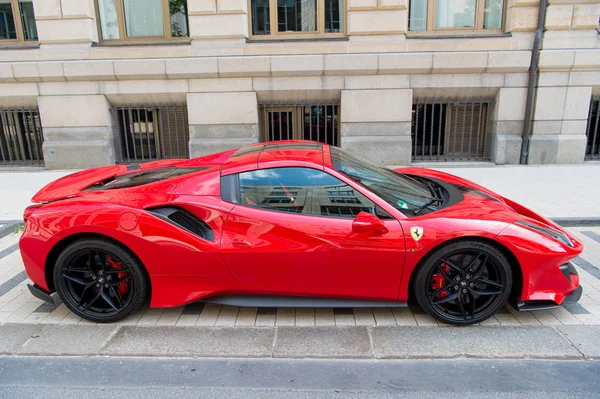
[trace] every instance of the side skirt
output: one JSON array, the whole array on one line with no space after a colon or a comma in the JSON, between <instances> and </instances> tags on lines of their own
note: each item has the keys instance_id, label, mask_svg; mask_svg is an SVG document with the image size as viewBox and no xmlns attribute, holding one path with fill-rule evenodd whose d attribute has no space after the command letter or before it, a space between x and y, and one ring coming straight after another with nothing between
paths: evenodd
<instances>
[{"instance_id":1,"label":"side skirt","mask_svg":"<svg viewBox=\"0 0 600 399\"><path fill-rule=\"evenodd\" d=\"M274 296L225 295L224 295L204 299L202 302L223 305L250 307L298 307L296 308L315 307L351 308L376 307L407 307L407 303L403 302L363 300L348 299L326 298Z\"/></svg>"}]
</instances>

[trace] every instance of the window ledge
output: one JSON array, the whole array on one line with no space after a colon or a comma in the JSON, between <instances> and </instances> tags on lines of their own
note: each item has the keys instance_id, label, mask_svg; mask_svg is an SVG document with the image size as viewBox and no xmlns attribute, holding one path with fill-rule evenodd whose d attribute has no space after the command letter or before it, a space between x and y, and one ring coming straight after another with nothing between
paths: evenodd
<instances>
[{"instance_id":1,"label":"window ledge","mask_svg":"<svg viewBox=\"0 0 600 399\"><path fill-rule=\"evenodd\" d=\"M37 49L41 46L40 45L39 43L34 43L30 44L0 44L0 49L9 50L16 50L33 49Z\"/></svg>"},{"instance_id":2,"label":"window ledge","mask_svg":"<svg viewBox=\"0 0 600 399\"><path fill-rule=\"evenodd\" d=\"M122 47L145 46L160 46L183 45L190 45L192 40L170 41L166 41L130 42L126 41L120 42L92 42L92 47Z\"/></svg>"},{"instance_id":3,"label":"window ledge","mask_svg":"<svg viewBox=\"0 0 600 399\"><path fill-rule=\"evenodd\" d=\"M441 35L435 34L419 35L415 35L407 34L406 37L408 39L466 39L489 38L493 38L512 37L512 32L506 33L499 33L487 34L483 33L481 34L477 33L463 34L453 34Z\"/></svg>"},{"instance_id":4,"label":"window ledge","mask_svg":"<svg viewBox=\"0 0 600 399\"><path fill-rule=\"evenodd\" d=\"M293 42L304 42L327 41L349 41L349 36L344 36L342 37L324 37L302 38L289 38L267 39L252 39L246 38L246 43L270 43Z\"/></svg>"}]
</instances>

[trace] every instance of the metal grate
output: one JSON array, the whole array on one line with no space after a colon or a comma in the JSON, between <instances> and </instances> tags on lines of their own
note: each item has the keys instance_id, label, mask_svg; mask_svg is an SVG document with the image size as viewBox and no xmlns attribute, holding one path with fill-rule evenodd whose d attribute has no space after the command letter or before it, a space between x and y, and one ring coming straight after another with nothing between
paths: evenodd
<instances>
[{"instance_id":1,"label":"metal grate","mask_svg":"<svg viewBox=\"0 0 600 399\"><path fill-rule=\"evenodd\" d=\"M2 128L0 134L0 164L7 165L44 165L42 146L43 140L42 128L37 108L22 108L20 109L0 109L0 121Z\"/></svg>"},{"instance_id":2,"label":"metal grate","mask_svg":"<svg viewBox=\"0 0 600 399\"><path fill-rule=\"evenodd\" d=\"M153 106L134 105L114 107L111 111L119 139L120 154L119 161L124 163L156 160L158 159L189 158L189 136L188 113L186 105L157 105Z\"/></svg>"},{"instance_id":3,"label":"metal grate","mask_svg":"<svg viewBox=\"0 0 600 399\"><path fill-rule=\"evenodd\" d=\"M309 104L283 104L259 104L259 114L261 137L263 141L271 141L299 139L308 140L312 140L336 146L340 146L339 133L339 104L331 103Z\"/></svg>"},{"instance_id":4,"label":"metal grate","mask_svg":"<svg viewBox=\"0 0 600 399\"><path fill-rule=\"evenodd\" d=\"M445 100L441 101L417 99L412 108L411 136L412 140L412 161L490 161L487 139L489 128L489 111L492 107L492 100L460 101Z\"/></svg>"},{"instance_id":5,"label":"metal grate","mask_svg":"<svg viewBox=\"0 0 600 399\"><path fill-rule=\"evenodd\" d=\"M600 159L600 97L592 98L590 106L586 133L587 141L585 159L588 160L596 160Z\"/></svg>"}]
</instances>

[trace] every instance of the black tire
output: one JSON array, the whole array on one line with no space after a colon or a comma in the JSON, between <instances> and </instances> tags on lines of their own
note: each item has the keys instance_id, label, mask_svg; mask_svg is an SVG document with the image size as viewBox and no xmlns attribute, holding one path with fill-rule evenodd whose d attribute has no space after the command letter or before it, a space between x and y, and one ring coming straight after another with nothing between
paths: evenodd
<instances>
[{"instance_id":1,"label":"black tire","mask_svg":"<svg viewBox=\"0 0 600 399\"><path fill-rule=\"evenodd\" d=\"M93 322L108 323L122 320L141 307L149 293L149 280L146 272L139 260L123 247L103 239L82 239L71 244L62 251L56 262L54 270L54 281L57 292L65 304L72 312L85 319Z\"/></svg>"},{"instance_id":2,"label":"black tire","mask_svg":"<svg viewBox=\"0 0 600 399\"><path fill-rule=\"evenodd\" d=\"M430 253L419 267L413 281L413 288L416 299L423 310L436 319L444 323L456 325L466 325L478 323L487 319L493 315L504 306L510 294L512 286L512 272L509 261L503 253L494 246L484 242L475 240L463 240L444 245Z\"/></svg>"}]
</instances>

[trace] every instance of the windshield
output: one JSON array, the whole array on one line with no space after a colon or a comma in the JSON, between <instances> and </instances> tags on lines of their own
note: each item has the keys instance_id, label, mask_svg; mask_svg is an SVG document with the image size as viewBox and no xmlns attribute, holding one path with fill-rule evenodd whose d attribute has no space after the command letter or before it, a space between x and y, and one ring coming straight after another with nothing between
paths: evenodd
<instances>
[{"instance_id":1,"label":"windshield","mask_svg":"<svg viewBox=\"0 0 600 399\"><path fill-rule=\"evenodd\" d=\"M429 188L425 185L409 177L382 166L380 166L355 156L336 147L330 147L332 162L334 168L356 182L364 186L394 207L404 213L412 213L422 208L426 205L431 205L431 202L434 198Z\"/></svg>"}]
</instances>

